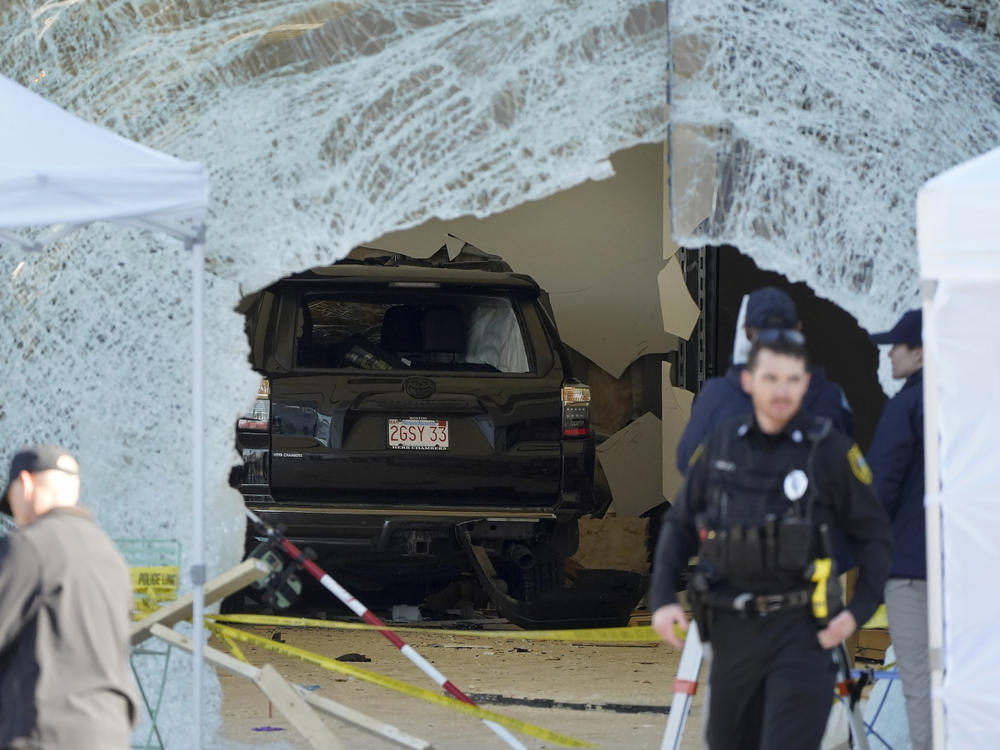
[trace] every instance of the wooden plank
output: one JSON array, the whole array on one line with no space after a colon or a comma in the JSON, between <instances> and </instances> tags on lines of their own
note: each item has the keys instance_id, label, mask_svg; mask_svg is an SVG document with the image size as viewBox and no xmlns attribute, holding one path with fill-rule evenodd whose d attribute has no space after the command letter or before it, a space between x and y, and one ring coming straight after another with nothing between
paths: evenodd
<instances>
[{"instance_id":1,"label":"wooden plank","mask_svg":"<svg viewBox=\"0 0 1000 750\"><path fill-rule=\"evenodd\" d=\"M298 691L306 702L316 710L408 750L433 750L433 746L425 741L407 734L397 728L327 698L315 695L297 686ZM207 661L236 675L257 682L261 670L230 655L208 646L204 646L204 656ZM176 647L189 653L193 651L193 640L171 629L155 623L151 627L152 635Z\"/></svg>"},{"instance_id":2,"label":"wooden plank","mask_svg":"<svg viewBox=\"0 0 1000 750\"><path fill-rule=\"evenodd\" d=\"M204 647L205 660L254 682L274 705L316 750L332 749L339 750L343 747L318 716L270 664L257 668L209 647ZM172 645L189 652L193 651L193 640L159 624L153 624L150 629L154 636Z\"/></svg>"},{"instance_id":3,"label":"wooden plank","mask_svg":"<svg viewBox=\"0 0 1000 750\"><path fill-rule=\"evenodd\" d=\"M209 646L204 646L204 659L213 664L237 675L253 681L257 679L260 669L254 666ZM193 653L193 640L170 628L154 623L150 629L152 635L179 649L189 653Z\"/></svg>"},{"instance_id":4,"label":"wooden plank","mask_svg":"<svg viewBox=\"0 0 1000 750\"><path fill-rule=\"evenodd\" d=\"M320 696L314 695L300 686L295 686L298 691L313 708L365 731L382 738L398 746L412 750L433 750L433 746L426 741L410 736L392 725L384 723L329 699Z\"/></svg>"},{"instance_id":5,"label":"wooden plank","mask_svg":"<svg viewBox=\"0 0 1000 750\"><path fill-rule=\"evenodd\" d=\"M250 558L204 584L204 601L207 606L237 591L267 575L271 568L261 560ZM161 608L139 621L132 624L130 635L130 644L135 645L149 638L152 624L160 624L169 627L192 616L193 608L193 594L189 593L177 600Z\"/></svg>"},{"instance_id":6,"label":"wooden plank","mask_svg":"<svg viewBox=\"0 0 1000 750\"><path fill-rule=\"evenodd\" d=\"M265 664L254 681L271 702L316 750L342 750L343 746L321 719L294 689L286 682L272 665Z\"/></svg>"}]
</instances>

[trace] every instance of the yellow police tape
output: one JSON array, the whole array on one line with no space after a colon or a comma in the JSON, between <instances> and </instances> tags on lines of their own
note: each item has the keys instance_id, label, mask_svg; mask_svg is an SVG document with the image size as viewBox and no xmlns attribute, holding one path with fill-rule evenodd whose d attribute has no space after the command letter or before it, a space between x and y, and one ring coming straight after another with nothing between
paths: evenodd
<instances>
[{"instance_id":1,"label":"yellow police tape","mask_svg":"<svg viewBox=\"0 0 1000 750\"><path fill-rule=\"evenodd\" d=\"M392 625L386 628L396 632L404 632L479 638L543 641L605 642L624 643L657 643L661 640L649 626L581 629L525 631L521 630L501 631L442 629L431 627L399 627ZM222 623L275 626L292 628L299 627L353 630L381 630L377 627L364 623L334 621L305 618L264 615L221 615L206 615L211 620Z\"/></svg>"},{"instance_id":2,"label":"yellow police tape","mask_svg":"<svg viewBox=\"0 0 1000 750\"><path fill-rule=\"evenodd\" d=\"M283 655L301 659L325 669L348 676L413 697L489 721L544 741L552 742L567 747L597 747L590 743L477 707L439 693L428 690L311 652L240 630L208 621L207 627L215 632L227 642L241 641L274 651Z\"/></svg>"},{"instance_id":3,"label":"yellow police tape","mask_svg":"<svg viewBox=\"0 0 1000 750\"><path fill-rule=\"evenodd\" d=\"M240 661L250 665L250 662L238 645L231 637L221 632L216 631L216 635L222 640L230 650L231 654Z\"/></svg>"}]
</instances>

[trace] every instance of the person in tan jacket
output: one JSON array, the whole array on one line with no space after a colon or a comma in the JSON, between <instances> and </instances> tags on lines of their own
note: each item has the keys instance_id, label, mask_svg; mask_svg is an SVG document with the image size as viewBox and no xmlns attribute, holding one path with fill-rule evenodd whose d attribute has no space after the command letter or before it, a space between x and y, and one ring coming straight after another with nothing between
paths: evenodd
<instances>
[{"instance_id":1,"label":"person in tan jacket","mask_svg":"<svg viewBox=\"0 0 1000 750\"><path fill-rule=\"evenodd\" d=\"M0 539L0 748L7 750L124 750L129 747L131 730L136 724L138 704L128 662L132 596L128 568L109 537L99 529L89 512L77 505L80 497L79 465L64 448L41 445L20 450L11 461L8 484L0 501L0 510L13 516L20 528Z\"/></svg>"}]
</instances>

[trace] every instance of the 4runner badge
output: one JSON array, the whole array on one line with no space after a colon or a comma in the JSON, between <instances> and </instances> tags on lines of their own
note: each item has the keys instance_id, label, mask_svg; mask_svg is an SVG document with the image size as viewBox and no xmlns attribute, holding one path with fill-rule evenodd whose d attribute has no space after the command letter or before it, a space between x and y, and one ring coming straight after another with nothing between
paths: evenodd
<instances>
[{"instance_id":1,"label":"4runner badge","mask_svg":"<svg viewBox=\"0 0 1000 750\"><path fill-rule=\"evenodd\" d=\"M421 399L427 398L435 393L436 387L433 381L427 378L416 377L407 379L404 383L403 390L409 395L414 398Z\"/></svg>"}]
</instances>

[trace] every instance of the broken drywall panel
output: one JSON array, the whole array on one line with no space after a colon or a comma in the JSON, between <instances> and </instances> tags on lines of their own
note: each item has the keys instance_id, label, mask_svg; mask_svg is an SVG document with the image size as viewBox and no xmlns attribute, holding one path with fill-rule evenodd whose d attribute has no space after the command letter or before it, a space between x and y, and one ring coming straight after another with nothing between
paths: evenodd
<instances>
[{"instance_id":1,"label":"broken drywall panel","mask_svg":"<svg viewBox=\"0 0 1000 750\"><path fill-rule=\"evenodd\" d=\"M674 254L660 271L657 277L663 326L665 331L684 339L688 339L701 314L696 302L692 299L683 275L678 257Z\"/></svg>"},{"instance_id":2,"label":"broken drywall panel","mask_svg":"<svg viewBox=\"0 0 1000 750\"><path fill-rule=\"evenodd\" d=\"M662 432L660 421L651 413L646 413L597 447L597 457L607 477L614 501L612 507L619 516L637 516L663 502L661 490L661 465L663 453L661 446Z\"/></svg>"},{"instance_id":3,"label":"broken drywall panel","mask_svg":"<svg viewBox=\"0 0 1000 750\"><path fill-rule=\"evenodd\" d=\"M680 411L686 421L690 420L691 411L695 394L692 392L676 386L672 386L672 393Z\"/></svg>"},{"instance_id":4,"label":"broken drywall panel","mask_svg":"<svg viewBox=\"0 0 1000 750\"><path fill-rule=\"evenodd\" d=\"M449 259L454 260L459 254L465 244L465 241L451 234L445 236L444 241L447 251Z\"/></svg>"},{"instance_id":5,"label":"broken drywall panel","mask_svg":"<svg viewBox=\"0 0 1000 750\"><path fill-rule=\"evenodd\" d=\"M690 417L690 412L693 395L683 389L673 386L671 382L671 364L665 361L662 366L661 392L662 396L662 433L661 438L662 454L661 458L662 472L661 479L663 496L672 502L683 481L683 477L676 467L676 452L678 444Z\"/></svg>"},{"instance_id":6,"label":"broken drywall panel","mask_svg":"<svg viewBox=\"0 0 1000 750\"><path fill-rule=\"evenodd\" d=\"M584 287L550 293L561 333L570 344L584 352L592 360L612 375L619 377L628 365L643 355L668 352L677 348L676 338L663 330L657 290L651 282L660 270L661 260L638 259L634 263L618 266L611 257L604 276L595 273Z\"/></svg>"},{"instance_id":7,"label":"broken drywall panel","mask_svg":"<svg viewBox=\"0 0 1000 750\"><path fill-rule=\"evenodd\" d=\"M590 413L592 425L610 436L627 426L633 415L633 387L632 378L628 371L620 378L613 377L596 364L589 363L586 382L590 386L591 398Z\"/></svg>"},{"instance_id":8,"label":"broken drywall panel","mask_svg":"<svg viewBox=\"0 0 1000 750\"><path fill-rule=\"evenodd\" d=\"M447 233L452 234L484 250L504 257L515 271L530 274L549 294L563 340L616 378L639 356L676 350L677 338L664 330L658 288L652 281L664 267L662 256L662 144L641 145L612 155L615 176L603 181L587 183L543 199L482 219L467 216L447 222L434 219L414 229L392 233L367 244L371 246L426 257L440 248Z\"/></svg>"}]
</instances>

